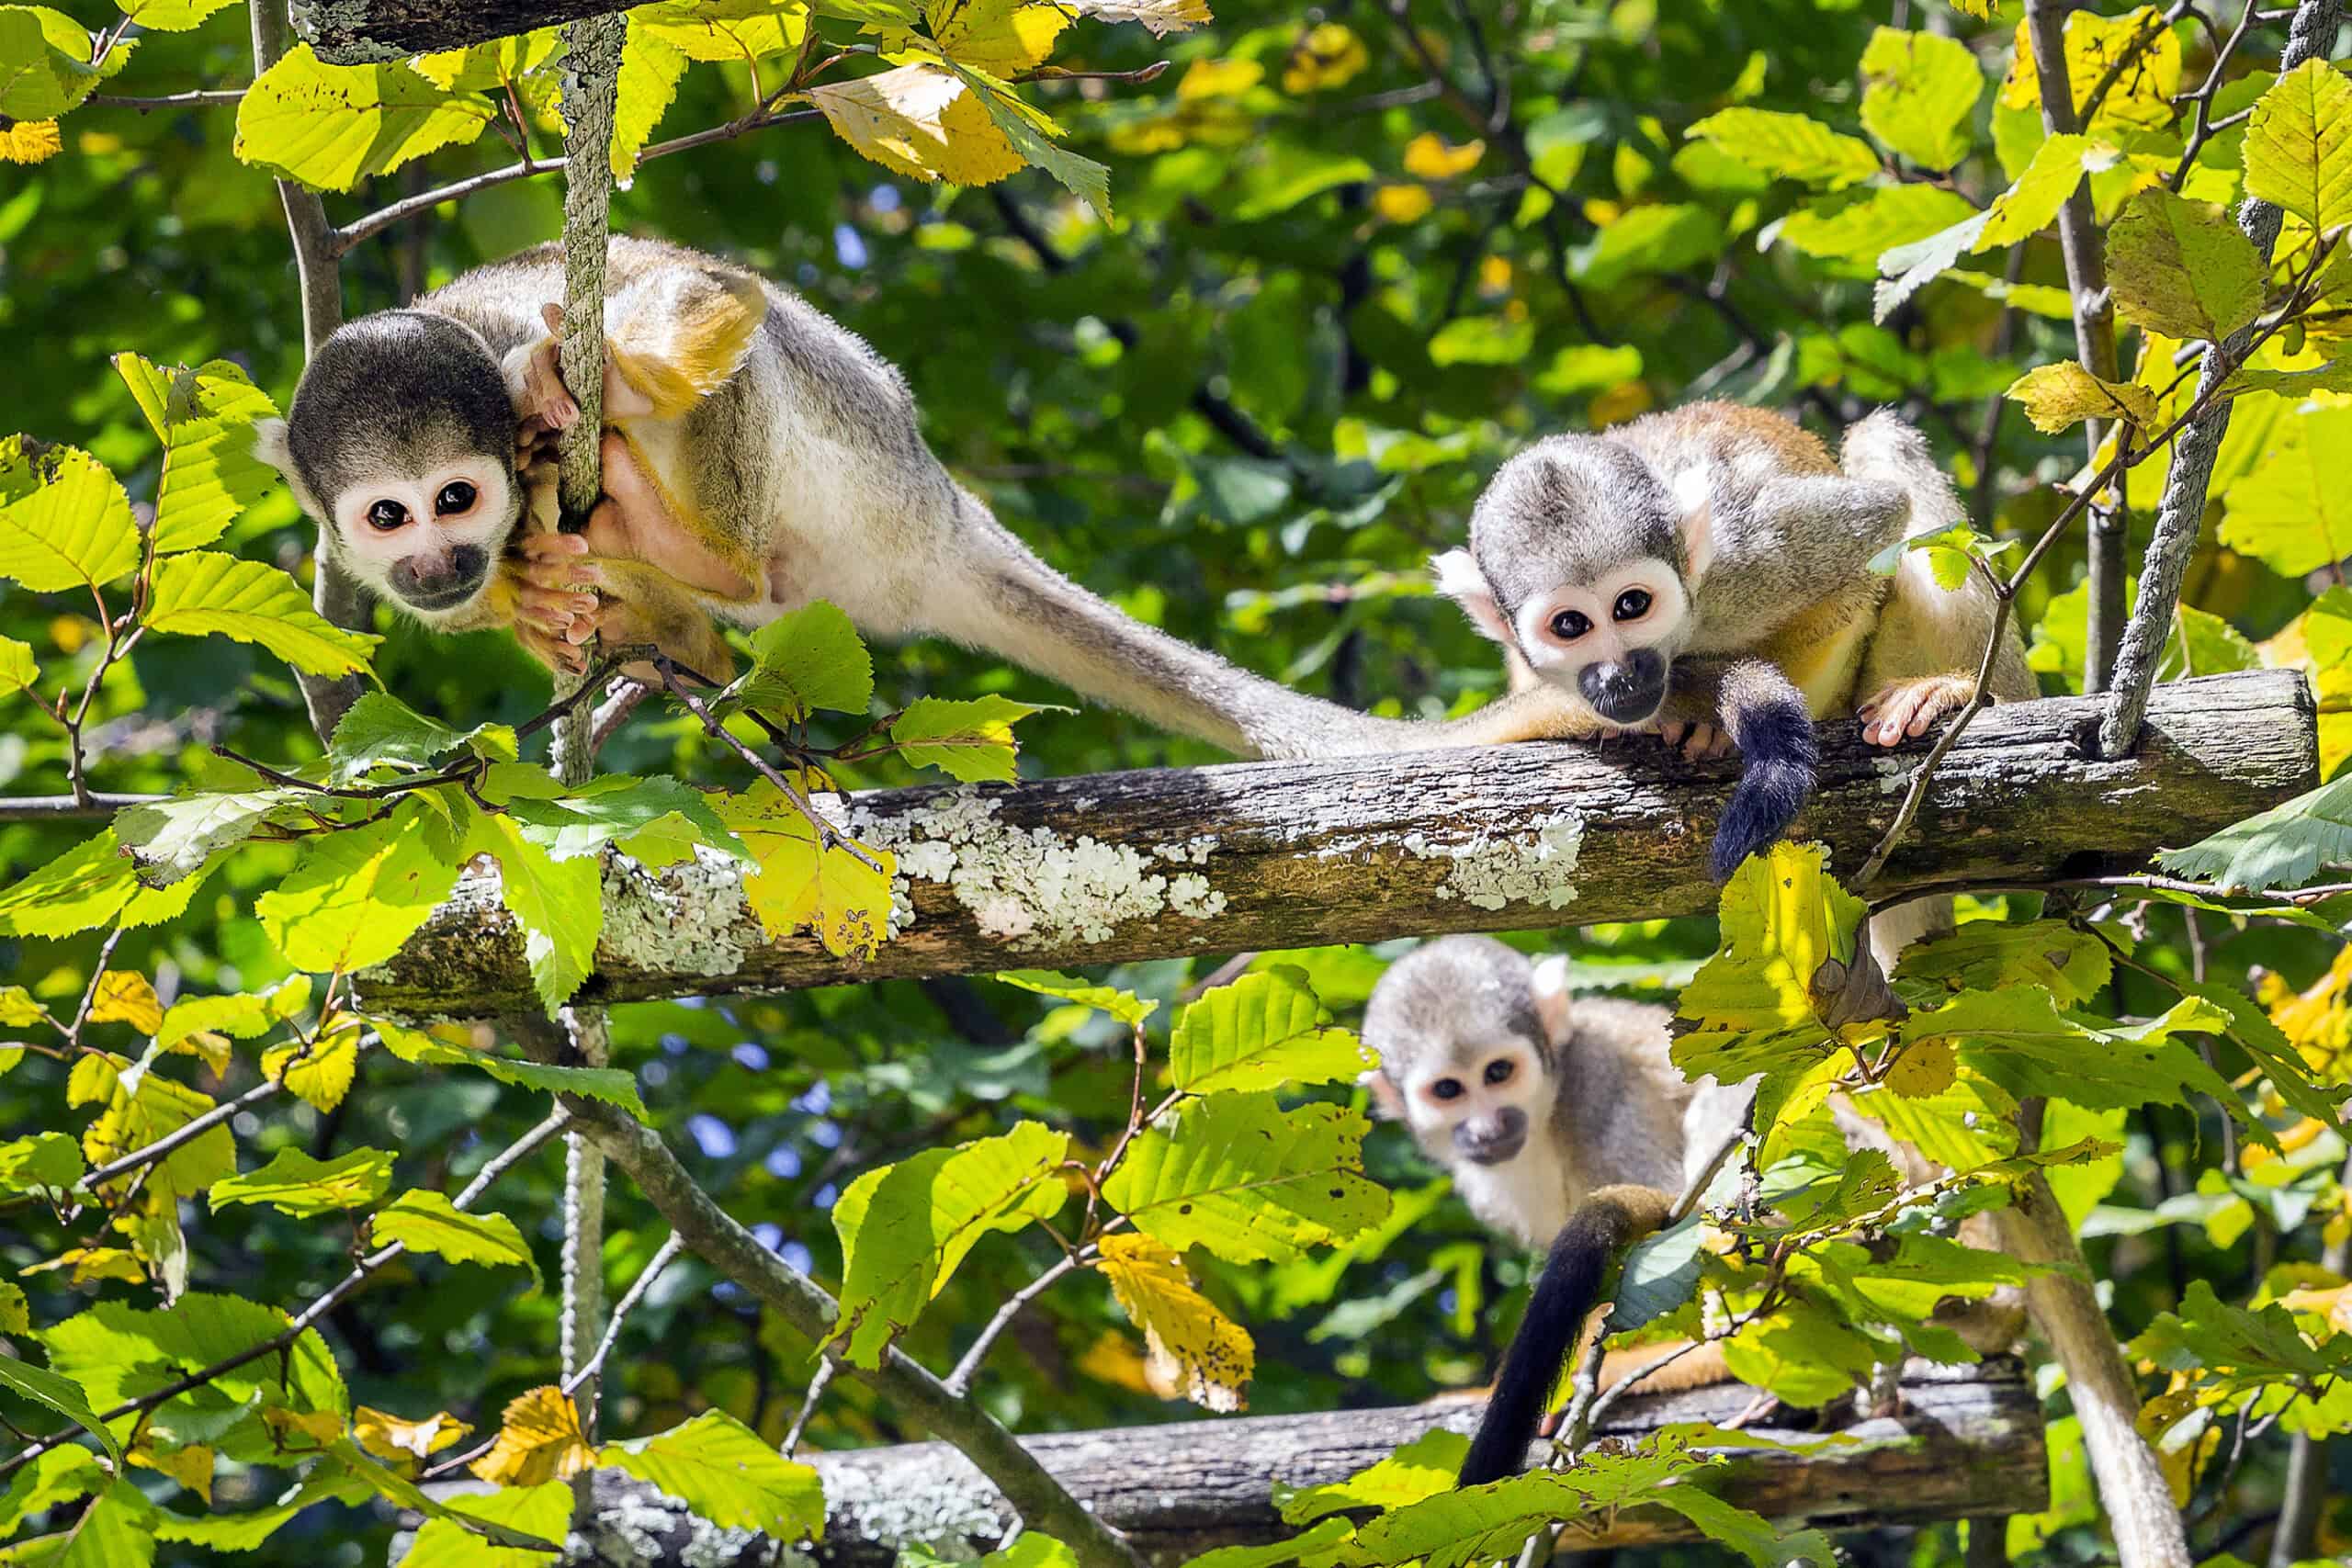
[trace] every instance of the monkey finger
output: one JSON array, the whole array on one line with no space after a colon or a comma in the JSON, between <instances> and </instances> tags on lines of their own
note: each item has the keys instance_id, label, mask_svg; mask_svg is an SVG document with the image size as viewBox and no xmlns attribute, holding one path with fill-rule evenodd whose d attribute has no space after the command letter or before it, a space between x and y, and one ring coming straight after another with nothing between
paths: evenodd
<instances>
[{"instance_id":1,"label":"monkey finger","mask_svg":"<svg viewBox=\"0 0 2352 1568\"><path fill-rule=\"evenodd\" d=\"M1680 721L1668 721L1660 725L1657 732L1668 749L1679 749L1685 736L1695 727Z\"/></svg>"}]
</instances>

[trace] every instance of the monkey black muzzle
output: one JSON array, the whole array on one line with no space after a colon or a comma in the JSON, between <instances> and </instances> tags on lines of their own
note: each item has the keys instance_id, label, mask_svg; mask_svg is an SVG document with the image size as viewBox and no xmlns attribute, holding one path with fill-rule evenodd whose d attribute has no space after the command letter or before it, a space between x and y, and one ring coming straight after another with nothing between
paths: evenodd
<instances>
[{"instance_id":1,"label":"monkey black muzzle","mask_svg":"<svg viewBox=\"0 0 2352 1568\"><path fill-rule=\"evenodd\" d=\"M1472 1118L1456 1125L1452 1138L1457 1152L1476 1165L1489 1166L1503 1163L1514 1157L1523 1146L1527 1134L1528 1121L1525 1112L1518 1107L1505 1107L1490 1117Z\"/></svg>"},{"instance_id":2,"label":"monkey black muzzle","mask_svg":"<svg viewBox=\"0 0 2352 1568\"><path fill-rule=\"evenodd\" d=\"M437 612L459 608L474 597L487 579L489 559L486 550L476 545L461 545L450 549L445 558L421 554L402 559L390 571L390 583L401 598L420 611Z\"/></svg>"},{"instance_id":3,"label":"monkey black muzzle","mask_svg":"<svg viewBox=\"0 0 2352 1568\"><path fill-rule=\"evenodd\" d=\"M1601 716L1616 724L1631 725L1645 722L1655 715L1666 695L1668 667L1666 659L1654 648L1632 649L1623 661L1596 661L1583 667L1576 679L1579 693Z\"/></svg>"}]
</instances>

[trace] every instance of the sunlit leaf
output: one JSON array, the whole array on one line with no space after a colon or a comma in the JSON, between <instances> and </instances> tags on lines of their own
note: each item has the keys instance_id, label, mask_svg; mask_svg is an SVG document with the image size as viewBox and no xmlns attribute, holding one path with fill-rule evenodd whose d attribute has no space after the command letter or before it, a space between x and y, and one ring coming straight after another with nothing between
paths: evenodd
<instances>
[{"instance_id":1,"label":"sunlit leaf","mask_svg":"<svg viewBox=\"0 0 2352 1568\"><path fill-rule=\"evenodd\" d=\"M2036 429L2053 434L2086 420L2128 420L2144 429L2163 423L2154 392L2135 382L2103 380L2072 359L2034 367L2011 385L2004 395L2021 405Z\"/></svg>"},{"instance_id":2,"label":"sunlit leaf","mask_svg":"<svg viewBox=\"0 0 2352 1568\"><path fill-rule=\"evenodd\" d=\"M1069 976L1047 971L1001 971L991 977L1034 992L1078 1003L1102 1010L1129 1027L1139 1025L1151 1016L1160 1004L1110 987L1091 985Z\"/></svg>"},{"instance_id":3,"label":"sunlit leaf","mask_svg":"<svg viewBox=\"0 0 2352 1568\"><path fill-rule=\"evenodd\" d=\"M235 153L241 160L322 190L349 190L365 177L388 172L435 151L475 141L492 123L496 113L490 100L474 94L452 94L402 62L335 66L320 61L308 43L299 43L255 81L238 106Z\"/></svg>"},{"instance_id":4,"label":"sunlit leaf","mask_svg":"<svg viewBox=\"0 0 2352 1568\"><path fill-rule=\"evenodd\" d=\"M1710 141L1736 161L1767 175L1795 179L1830 190L1838 190L1879 173L1881 158L1861 140L1835 131L1806 115L1737 107L1721 110L1691 126L1688 135Z\"/></svg>"},{"instance_id":5,"label":"sunlit leaf","mask_svg":"<svg viewBox=\"0 0 2352 1568\"><path fill-rule=\"evenodd\" d=\"M1147 1235L1123 1233L1103 1237L1095 1267L1104 1274L1118 1303L1147 1339L1147 1376L1162 1397L1182 1397L1213 1411L1227 1414L1242 1409L1255 1362L1254 1347L1248 1334L1199 1292L1176 1253Z\"/></svg>"},{"instance_id":6,"label":"sunlit leaf","mask_svg":"<svg viewBox=\"0 0 2352 1568\"><path fill-rule=\"evenodd\" d=\"M2278 78L2255 106L2243 147L2247 194L2273 202L2323 232L2352 222L2352 84L2333 62L2313 57Z\"/></svg>"},{"instance_id":7,"label":"sunlit leaf","mask_svg":"<svg viewBox=\"0 0 2352 1568\"><path fill-rule=\"evenodd\" d=\"M244 369L229 360L212 360L194 368L158 366L132 353L115 355L113 363L164 449L164 465L156 500L153 536L157 551L165 553L196 547L216 540L234 519L270 491L277 476L252 452L252 423L278 412L270 399L253 385Z\"/></svg>"},{"instance_id":8,"label":"sunlit leaf","mask_svg":"<svg viewBox=\"0 0 2352 1568\"><path fill-rule=\"evenodd\" d=\"M296 1147L282 1147L267 1164L249 1173L224 1179L212 1185L208 1197L214 1211L227 1204L264 1203L299 1218L371 1205L390 1190L393 1157L388 1151L362 1148L328 1161L318 1161Z\"/></svg>"},{"instance_id":9,"label":"sunlit leaf","mask_svg":"<svg viewBox=\"0 0 2352 1568\"><path fill-rule=\"evenodd\" d=\"M891 725L889 734L901 757L911 765L936 767L961 782L1011 782L1015 776L1016 743L1012 730L1014 723L1044 709L993 694L963 701L928 697L917 699Z\"/></svg>"},{"instance_id":10,"label":"sunlit leaf","mask_svg":"<svg viewBox=\"0 0 2352 1568\"><path fill-rule=\"evenodd\" d=\"M808 94L842 140L862 155L893 172L923 181L981 186L1003 180L1025 164L995 125L986 107L957 73L941 67L919 62L849 81L816 84Z\"/></svg>"},{"instance_id":11,"label":"sunlit leaf","mask_svg":"<svg viewBox=\"0 0 2352 1568\"><path fill-rule=\"evenodd\" d=\"M825 1515L824 1499L817 1471L782 1457L775 1446L729 1416L716 1410L704 1412L662 1434L604 1445L597 1456L602 1465L624 1471L686 1506L695 1516L724 1529L752 1529L778 1540L796 1541L821 1540Z\"/></svg>"},{"instance_id":12,"label":"sunlit leaf","mask_svg":"<svg viewBox=\"0 0 2352 1568\"><path fill-rule=\"evenodd\" d=\"M314 972L347 972L377 964L393 955L454 887L459 868L434 855L414 807L403 807L381 821L315 838L288 877L255 900L254 912L289 964Z\"/></svg>"},{"instance_id":13,"label":"sunlit leaf","mask_svg":"<svg viewBox=\"0 0 2352 1568\"><path fill-rule=\"evenodd\" d=\"M503 1408L501 1428L491 1450L469 1467L476 1476L500 1486L534 1487L549 1481L566 1481L595 1465L597 1453L586 1442L576 1405L555 1386L547 1384L517 1396Z\"/></svg>"},{"instance_id":14,"label":"sunlit leaf","mask_svg":"<svg viewBox=\"0 0 2352 1568\"><path fill-rule=\"evenodd\" d=\"M2218 341L2253 321L2262 309L2267 272L2247 237L2218 205L2186 200L2161 188L2139 193L2108 231L2107 266L2117 313L2128 321L2175 337Z\"/></svg>"},{"instance_id":15,"label":"sunlit leaf","mask_svg":"<svg viewBox=\"0 0 2352 1568\"><path fill-rule=\"evenodd\" d=\"M2259 559L2273 570L2293 578L2328 566L2352 553L2352 493L2342 481L2342 454L2352 448L2352 405L2317 405L2303 409L2281 422L2260 463L2228 487L2220 537L2230 548Z\"/></svg>"},{"instance_id":16,"label":"sunlit leaf","mask_svg":"<svg viewBox=\"0 0 2352 1568\"><path fill-rule=\"evenodd\" d=\"M18 437L0 438L0 495L14 497L0 506L0 576L36 592L94 591L128 574L140 563L140 543L127 497L108 469L86 453L69 447L54 447L27 458Z\"/></svg>"},{"instance_id":17,"label":"sunlit leaf","mask_svg":"<svg viewBox=\"0 0 2352 1568\"><path fill-rule=\"evenodd\" d=\"M513 1222L501 1213L474 1213L456 1209L447 1195L435 1190L419 1189L405 1192L371 1216L371 1235L379 1244L401 1243L413 1251L435 1254L456 1263L476 1262L491 1265L518 1265L530 1269L536 1285L540 1276L529 1247Z\"/></svg>"},{"instance_id":18,"label":"sunlit leaf","mask_svg":"<svg viewBox=\"0 0 2352 1568\"><path fill-rule=\"evenodd\" d=\"M1244 975L1232 983L1208 990L1179 1014L1170 1042L1170 1073L1174 1088L1192 1093L1275 1089L1293 1083L1352 1081L1374 1063L1353 1032L1335 1025L1315 996L1302 970L1285 964Z\"/></svg>"},{"instance_id":19,"label":"sunlit leaf","mask_svg":"<svg viewBox=\"0 0 2352 1568\"><path fill-rule=\"evenodd\" d=\"M1865 85L1860 113L1864 128L1881 142L1925 169L1946 170L1965 156L1971 145L1969 118L1984 87L1984 76L1971 50L1955 39L1930 32L1908 32L1883 26L1875 30L1860 61Z\"/></svg>"},{"instance_id":20,"label":"sunlit leaf","mask_svg":"<svg viewBox=\"0 0 2352 1568\"><path fill-rule=\"evenodd\" d=\"M1103 1187L1104 1199L1148 1234L1180 1252L1198 1244L1231 1262L1295 1259L1310 1247L1343 1241L1376 1224L1388 1209L1387 1193L1363 1175L1362 1141L1370 1125L1359 1112L1329 1103L1310 1103L1285 1110L1271 1092L1226 1093L1185 1101L1170 1122L1150 1127L1135 1139Z\"/></svg>"}]
</instances>

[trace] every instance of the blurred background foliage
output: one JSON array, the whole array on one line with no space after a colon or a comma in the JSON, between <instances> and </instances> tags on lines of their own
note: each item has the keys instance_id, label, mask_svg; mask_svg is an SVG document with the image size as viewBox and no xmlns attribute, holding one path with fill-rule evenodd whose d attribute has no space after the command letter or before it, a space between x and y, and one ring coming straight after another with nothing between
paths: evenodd
<instances>
[{"instance_id":1,"label":"blurred background foliage","mask_svg":"<svg viewBox=\"0 0 2352 1568\"><path fill-rule=\"evenodd\" d=\"M1595 427L1702 395L1787 408L1822 434L1890 401L1926 428L1990 533L2038 532L2082 457L2078 435L2040 436L1997 394L2029 366L2073 354L2069 325L1945 280L1871 323L1875 246L1848 256L1766 243L1800 197L1683 132L1724 106L1799 110L1858 130L1859 57L1882 24L1959 32L1997 75L2015 18L1825 0L1365 0L1313 9L1221 0L1208 27L1170 37L1081 23L1057 62L1112 73L1171 62L1152 83L1044 82L1030 90L1112 174L1114 224L1033 169L986 190L896 179L809 122L649 163L614 203L615 226L723 252L797 287L906 371L939 455L1054 565L1145 619L1289 682L1356 705L1439 714L1498 691L1498 662L1423 573L1500 457L1542 433ZM666 1131L730 1211L823 1280L839 1272L826 1206L857 1171L1032 1114L1098 1137L1127 1113L1128 1048L1108 1020L989 982L955 979L617 1010L615 1046ZM155 446L107 356L126 348L164 364L231 357L282 402L302 352L289 251L271 181L232 155L233 110L98 105L67 118L62 156L0 172L0 331L9 427L86 446L149 496ZM1301 1264L1242 1270L1204 1260L1209 1289L1258 1338L1256 1413L1402 1402L1479 1381L1510 1326L1526 1275L1386 1129L1367 1152L1398 1207L1374 1238ZM2104 1235L2091 1244L2127 1336L2203 1279L2233 1301L2318 1242L2323 1171L2216 1168L2211 1108L2136 1115ZM508 1397L554 1377L554 1298L483 1269L399 1264L331 1318L358 1401L489 1420ZM316 751L290 677L267 655L217 638L143 648L101 696L94 784L163 791L204 770L210 742L276 759ZM625 1429L650 1429L714 1404L779 1438L799 1407L810 1350L688 1258L664 1275L631 1325L612 1396ZM239 1129L250 1164L289 1144L320 1156L366 1144L401 1150L403 1185L454 1185L545 1112L537 1097L378 1057L335 1112L287 1104ZM1182 1418L1147 1384L1137 1336L1093 1279L1067 1281L1023 1320L981 1386L1002 1417L1028 1430ZM363 241L344 261L347 314L382 307L559 230L560 186L545 177L495 187ZM203 991L264 985L282 967L250 913L291 852L254 845L207 884L185 919L129 935L112 961ZM458 727L538 711L547 676L500 636L436 640L391 623L376 667L393 693ZM190 1224L198 1277L261 1302L305 1301L343 1270L347 1235L248 1207ZM1023 771L1046 775L1214 760L1126 716L1091 709L1023 725ZM1713 948L1711 920L1529 934L1576 955L1592 981L1656 993ZM983 1243L906 1347L933 1366L1051 1256L1035 1233ZM160 95L250 79L246 18L233 7L192 32L145 36L120 91ZM948 645L880 650L879 701L996 691L1063 701L1052 686ZM2187 597L2258 640L2307 603L2305 586L2209 547ZM2205 931L2211 971L2301 988L2326 970L2335 945L2303 931ZM607 767L741 785L690 719L648 709L605 754ZM2020 604L2054 691L2080 681L2063 601L2083 570L2075 546L2055 550ZM382 1561L383 1527L312 1511L251 1561L322 1565ZM327 200L337 221L510 157L488 138ZM0 738L0 794L63 788L56 728L16 705ZM96 939L0 942L0 967L44 996L79 993ZM756 101L744 67L704 64L686 75L662 134L721 123ZM239 522L226 547L307 572L311 534L282 490ZM69 604L0 587L0 631L69 651L97 631ZM1298 953L1326 1004L1352 1018L1386 954L1357 948ZM809 1428L816 1446L887 1442L905 1434L844 1379ZM56 1071L31 1059L0 1081L0 1126L40 1127L64 1103ZM541 1261L553 1272L560 1161L542 1156L510 1177L504 1212L542 1216ZM616 1192L606 1260L616 1286L635 1277L663 1232L630 1196ZM0 875L21 875L87 829L0 826ZM12 1274L59 1246L23 1213L0 1216L0 1261ZM1168 998L1217 967L1209 960L1125 967L1118 983ZM28 1275L40 1322L109 1287ZM2055 241L2019 247L2014 283L2064 286ZM2186 969L2178 912L2149 914L2152 964ZM1957 1560L1951 1530L1882 1544L1879 1560ZM1969 178L1990 187L2000 110L1986 92ZM2254 1513L2277 1488L2259 1457L2236 1481ZM2046 1550L2071 1560L2095 1550L2089 1531L2058 1532ZM2060 1447L2060 1495L2080 1500L2080 1459ZM2120 971L2123 1013L2163 1005ZM2259 450L2235 440L2216 491ZM72 0L62 8L95 26L113 9Z\"/></svg>"}]
</instances>

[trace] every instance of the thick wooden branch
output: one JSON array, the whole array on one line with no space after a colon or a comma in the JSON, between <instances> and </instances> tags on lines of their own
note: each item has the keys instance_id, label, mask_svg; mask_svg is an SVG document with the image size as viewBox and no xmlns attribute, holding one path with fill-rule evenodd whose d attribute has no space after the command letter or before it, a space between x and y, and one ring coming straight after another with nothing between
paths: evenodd
<instances>
[{"instance_id":1,"label":"thick wooden branch","mask_svg":"<svg viewBox=\"0 0 2352 1568\"><path fill-rule=\"evenodd\" d=\"M294 27L322 58L339 64L374 62L457 48L628 8L636 0L291 0Z\"/></svg>"},{"instance_id":2,"label":"thick wooden branch","mask_svg":"<svg viewBox=\"0 0 2352 1568\"><path fill-rule=\"evenodd\" d=\"M1577 924L1711 911L1718 893L1704 871L1709 841L1738 764L1682 764L1645 737L1602 747L1561 744L1096 775L1010 785L876 791L839 802L841 821L861 839L896 853L910 925L864 964L835 960L806 935L768 942L744 902L733 864L714 858L654 874L622 859L605 865L606 925L583 1003L1396 938L1407 934ZM2256 671L2159 687L2139 750L2114 761L2096 758L2099 701L2075 697L1995 707L1972 725L1940 767L1914 829L1871 892L1874 898L1936 888L2042 881L2136 867L2156 848L2185 844L2315 785L2315 708L2299 673ZM494 873L469 877L398 957L359 979L367 1006L396 1013L467 1017L534 1006L520 933L501 906ZM1863 746L1852 721L1822 727L1822 786L1795 830L1830 844L1836 869L1850 875L1886 827L1926 741L1890 753Z\"/></svg>"},{"instance_id":3,"label":"thick wooden branch","mask_svg":"<svg viewBox=\"0 0 2352 1568\"><path fill-rule=\"evenodd\" d=\"M2048 1491L2041 1412L2016 1362L2004 1360L1968 1370L1914 1363L1905 1372L1897 1415L1845 1426L1842 1442L1820 1442L1818 1430L1747 1428L1784 1450L1737 1451L1717 1491L1787 1528L1855 1529L2000 1516L2043 1507ZM1023 1444L1095 1516L1127 1537L1148 1563L1172 1565L1216 1546L1267 1542L1289 1534L1272 1504L1272 1486L1336 1483L1436 1426L1467 1432L1480 1407L1464 1404L1217 1420L1027 1438ZM923 1544L952 1557L993 1548L1015 1521L1012 1513L969 1463L944 1444L925 1443L807 1456L821 1474L829 1513L824 1541L803 1550L819 1568L887 1568L901 1547ZM636 1540L648 1568L692 1562L712 1568L765 1563L764 1538L715 1529L641 1483L608 1472L596 1477L594 1509L580 1534L593 1543L606 1534ZM1737 1384L1630 1399L1612 1407L1596 1436L1635 1439L1672 1422L1726 1422L1753 1404L1753 1391ZM1578 1551L1697 1540L1680 1517L1640 1507L1571 1531L1562 1549Z\"/></svg>"}]
</instances>

